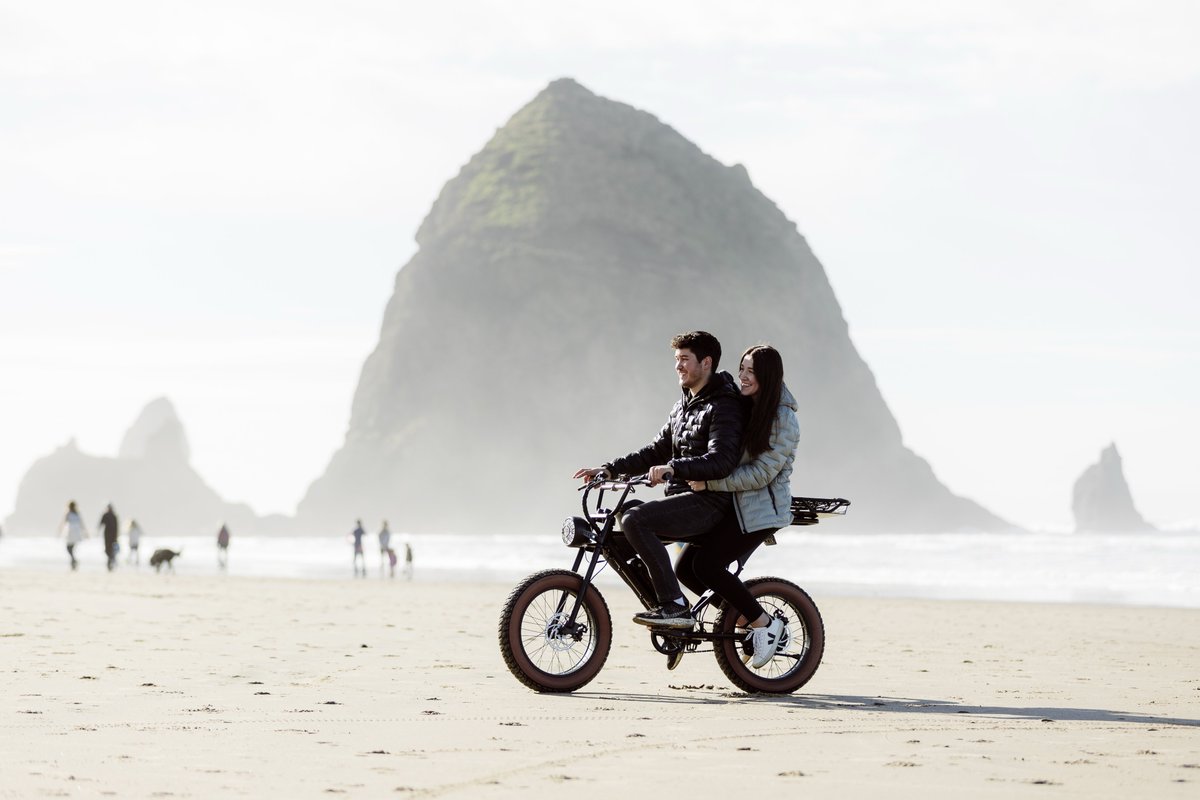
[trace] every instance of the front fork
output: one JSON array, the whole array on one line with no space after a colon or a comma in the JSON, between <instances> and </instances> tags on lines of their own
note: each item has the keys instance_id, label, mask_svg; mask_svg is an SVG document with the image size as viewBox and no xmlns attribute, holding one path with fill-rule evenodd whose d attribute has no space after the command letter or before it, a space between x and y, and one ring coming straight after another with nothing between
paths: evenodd
<instances>
[{"instance_id":1,"label":"front fork","mask_svg":"<svg viewBox=\"0 0 1200 800\"><path fill-rule=\"evenodd\" d=\"M629 553L616 553L615 541L610 541L614 535L614 521L610 518L601 530L591 549L592 556L588 561L586 572L582 578L581 588L561 629L581 636L576 620L589 590L593 591L592 582L602 559L622 578L647 610L655 606L655 595L647 573L639 558L626 543ZM579 546L571 570L578 574L589 549ZM565 610L569 596L564 592L556 610L559 615Z\"/></svg>"}]
</instances>

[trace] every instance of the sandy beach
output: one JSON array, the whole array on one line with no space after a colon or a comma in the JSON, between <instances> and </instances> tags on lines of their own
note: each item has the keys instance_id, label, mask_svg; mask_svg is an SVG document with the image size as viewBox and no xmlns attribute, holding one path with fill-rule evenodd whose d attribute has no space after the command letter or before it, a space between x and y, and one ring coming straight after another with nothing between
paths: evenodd
<instances>
[{"instance_id":1,"label":"sandy beach","mask_svg":"<svg viewBox=\"0 0 1200 800\"><path fill-rule=\"evenodd\" d=\"M516 797L558 793L597 798L653 787L692 797L737 797L766 792L815 797L1195 797L1200 785L1200 611L1187 609L820 597L827 633L825 658L815 678L795 696L748 696L730 686L710 653L691 654L672 672L629 616L636 608L622 587L605 587L615 626L613 649L599 678L574 695L536 695L510 676L498 652L496 629L509 584L411 583L376 579L332 581L175 576L131 572L66 574L17 569L0 573L0 797L298 797L357 796Z\"/></svg>"}]
</instances>

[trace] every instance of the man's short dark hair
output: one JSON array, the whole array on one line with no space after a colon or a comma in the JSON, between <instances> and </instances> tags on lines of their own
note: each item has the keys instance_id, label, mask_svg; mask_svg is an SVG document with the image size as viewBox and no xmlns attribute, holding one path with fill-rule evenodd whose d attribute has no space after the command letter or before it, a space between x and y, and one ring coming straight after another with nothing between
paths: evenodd
<instances>
[{"instance_id":1,"label":"man's short dark hair","mask_svg":"<svg viewBox=\"0 0 1200 800\"><path fill-rule=\"evenodd\" d=\"M717 371L721 355L721 346L716 337L706 331L691 331L673 337L670 344L673 349L686 349L691 351L699 362L710 356L712 360L712 371Z\"/></svg>"}]
</instances>

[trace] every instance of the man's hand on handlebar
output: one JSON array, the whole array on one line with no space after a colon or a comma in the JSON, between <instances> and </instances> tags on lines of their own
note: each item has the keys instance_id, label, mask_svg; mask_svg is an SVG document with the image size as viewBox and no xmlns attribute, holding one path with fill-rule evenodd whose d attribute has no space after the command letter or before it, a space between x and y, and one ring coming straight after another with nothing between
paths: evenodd
<instances>
[{"instance_id":1,"label":"man's hand on handlebar","mask_svg":"<svg viewBox=\"0 0 1200 800\"><path fill-rule=\"evenodd\" d=\"M650 468L646 476L646 484L652 487L669 481L674 473L669 465L659 465ZM576 471L573 477L588 483L598 480L608 480L615 477L604 467L596 468L582 468Z\"/></svg>"},{"instance_id":2,"label":"man's hand on handlebar","mask_svg":"<svg viewBox=\"0 0 1200 800\"><path fill-rule=\"evenodd\" d=\"M658 465L651 467L647 475L649 482L649 486L653 487L661 483L669 481L673 473L672 467L666 465Z\"/></svg>"}]
</instances>

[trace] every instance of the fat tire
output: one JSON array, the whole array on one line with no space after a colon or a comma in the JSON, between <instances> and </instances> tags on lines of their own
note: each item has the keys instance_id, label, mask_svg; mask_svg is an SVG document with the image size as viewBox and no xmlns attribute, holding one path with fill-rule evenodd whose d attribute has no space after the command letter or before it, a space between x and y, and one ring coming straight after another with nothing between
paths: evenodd
<instances>
[{"instance_id":1,"label":"fat tire","mask_svg":"<svg viewBox=\"0 0 1200 800\"><path fill-rule=\"evenodd\" d=\"M724 639L717 642L714 650L716 659L722 671L731 682L746 692L785 694L794 692L806 684L813 676L820 664L824 647L824 626L819 610L808 594L791 581L776 577L762 577L745 581L750 592L771 615L780 608L788 618L791 637L786 654L779 654L757 671L742 661L742 641L735 639ZM716 631L723 633L734 633L743 617L732 605L727 604L716 619Z\"/></svg>"},{"instance_id":2,"label":"fat tire","mask_svg":"<svg viewBox=\"0 0 1200 800\"><path fill-rule=\"evenodd\" d=\"M569 602L573 603L583 584L582 576L569 570L549 569L530 575L510 593L505 603L498 627L500 649L507 666L517 680L535 691L550 693L572 692L584 686L596 676L604 664L610 651L612 639L611 615L604 599L594 585L588 587L579 618L588 625L587 643L565 644L569 648L583 645L578 663L570 663L570 658L560 664L558 659L545 651L552 643L549 638L536 639L536 632L549 624L548 604L556 605L563 591L570 593ZM533 618L526 618L532 607Z\"/></svg>"}]
</instances>

